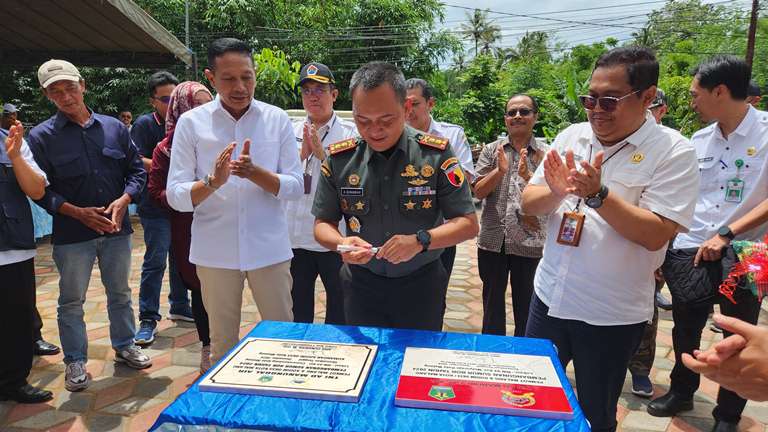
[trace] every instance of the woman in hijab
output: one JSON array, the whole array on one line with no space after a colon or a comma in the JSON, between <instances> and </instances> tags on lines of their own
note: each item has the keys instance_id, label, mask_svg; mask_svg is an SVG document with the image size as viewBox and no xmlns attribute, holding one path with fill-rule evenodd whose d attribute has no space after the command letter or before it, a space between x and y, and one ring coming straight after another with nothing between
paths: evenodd
<instances>
[{"instance_id":1,"label":"woman in hijab","mask_svg":"<svg viewBox=\"0 0 768 432\"><path fill-rule=\"evenodd\" d=\"M165 191L169 167L175 127L180 116L185 112L211 101L213 98L211 93L204 85L197 82L187 81L177 85L170 98L166 119L166 136L156 147L153 153L152 162L148 180L148 188L150 196L171 212L171 251L177 263L177 268L184 283L191 292L192 310L199 338L202 343L200 369L200 373L205 373L210 367L210 342L208 316L203 304L200 288L200 282L197 276L195 265L189 262L189 256L193 213L175 211L168 204Z\"/></svg>"}]
</instances>

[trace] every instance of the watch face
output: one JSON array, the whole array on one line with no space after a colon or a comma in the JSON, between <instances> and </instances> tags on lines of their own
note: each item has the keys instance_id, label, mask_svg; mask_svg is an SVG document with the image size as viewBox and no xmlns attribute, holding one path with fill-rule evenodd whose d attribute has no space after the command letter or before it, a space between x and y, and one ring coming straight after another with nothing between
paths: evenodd
<instances>
[{"instance_id":1,"label":"watch face","mask_svg":"<svg viewBox=\"0 0 768 432\"><path fill-rule=\"evenodd\" d=\"M596 208L601 206L602 204L602 200L603 199L598 196L594 196L586 199L585 202L586 205L591 208Z\"/></svg>"}]
</instances>

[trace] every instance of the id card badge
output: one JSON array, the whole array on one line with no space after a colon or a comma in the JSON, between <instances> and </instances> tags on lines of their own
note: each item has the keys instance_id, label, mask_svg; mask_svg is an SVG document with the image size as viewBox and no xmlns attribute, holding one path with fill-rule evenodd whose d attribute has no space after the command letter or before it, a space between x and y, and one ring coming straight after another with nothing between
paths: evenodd
<instances>
[{"instance_id":1,"label":"id card badge","mask_svg":"<svg viewBox=\"0 0 768 432\"><path fill-rule=\"evenodd\" d=\"M725 200L727 202L739 203L742 201L744 188L744 181L738 178L735 178L727 181Z\"/></svg>"},{"instance_id":2,"label":"id card badge","mask_svg":"<svg viewBox=\"0 0 768 432\"><path fill-rule=\"evenodd\" d=\"M569 246L578 247L585 217L583 213L577 212L564 212L557 238L557 243Z\"/></svg>"},{"instance_id":3,"label":"id card badge","mask_svg":"<svg viewBox=\"0 0 768 432\"><path fill-rule=\"evenodd\" d=\"M312 175L308 173L304 173L303 175L304 193L305 194L311 194Z\"/></svg>"}]
</instances>

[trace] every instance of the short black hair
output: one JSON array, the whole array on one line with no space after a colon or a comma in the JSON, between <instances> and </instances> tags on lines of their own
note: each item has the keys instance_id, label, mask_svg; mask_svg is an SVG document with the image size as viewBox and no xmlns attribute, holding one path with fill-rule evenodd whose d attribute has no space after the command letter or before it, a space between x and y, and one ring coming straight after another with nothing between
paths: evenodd
<instances>
[{"instance_id":1,"label":"short black hair","mask_svg":"<svg viewBox=\"0 0 768 432\"><path fill-rule=\"evenodd\" d=\"M352 76L350 84L350 96L354 94L355 89L360 86L365 90L372 90L384 84L388 84L392 87L399 102L405 104L407 93L404 75L395 65L386 62L374 61L361 66Z\"/></svg>"},{"instance_id":2,"label":"short black hair","mask_svg":"<svg viewBox=\"0 0 768 432\"><path fill-rule=\"evenodd\" d=\"M215 68L215 61L217 57L220 57L229 52L239 53L249 58L253 63L252 50L249 44L241 40L234 38L220 38L211 42L207 51L208 65L209 69L214 70Z\"/></svg>"},{"instance_id":3,"label":"short black hair","mask_svg":"<svg viewBox=\"0 0 768 432\"><path fill-rule=\"evenodd\" d=\"M711 90L720 85L724 85L729 89L731 96L734 100L744 100L747 98L751 72L750 68L744 59L731 55L717 55L699 64L694 70L693 75L698 78L699 86L711 91Z\"/></svg>"},{"instance_id":4,"label":"short black hair","mask_svg":"<svg viewBox=\"0 0 768 432\"><path fill-rule=\"evenodd\" d=\"M753 80L751 80L748 87L747 95L750 96L762 96L762 91L760 86Z\"/></svg>"},{"instance_id":5,"label":"short black hair","mask_svg":"<svg viewBox=\"0 0 768 432\"><path fill-rule=\"evenodd\" d=\"M657 85L659 76L659 64L653 51L648 48L639 46L629 46L625 47L615 48L602 54L597 60L593 71L601 67L607 67L624 66L627 73L629 84L634 91L643 91L653 86Z\"/></svg>"},{"instance_id":6,"label":"short black hair","mask_svg":"<svg viewBox=\"0 0 768 432\"><path fill-rule=\"evenodd\" d=\"M180 84L178 78L171 73L167 71L159 71L152 74L148 80L147 85L148 91L150 97L154 97L156 93L156 89L161 86L171 84L176 85Z\"/></svg>"},{"instance_id":7,"label":"short black hair","mask_svg":"<svg viewBox=\"0 0 768 432\"><path fill-rule=\"evenodd\" d=\"M434 90L432 86L425 80L420 78L411 78L406 81L406 90L409 90L417 88L421 89L422 96L428 101L434 97Z\"/></svg>"},{"instance_id":8,"label":"short black hair","mask_svg":"<svg viewBox=\"0 0 768 432\"><path fill-rule=\"evenodd\" d=\"M526 97L530 99L532 103L532 108L535 114L539 112L539 106L537 100L532 96L528 94L524 93L518 93L513 95L507 100L507 101L505 105L505 109L507 104L508 105L510 100L517 97Z\"/></svg>"}]
</instances>

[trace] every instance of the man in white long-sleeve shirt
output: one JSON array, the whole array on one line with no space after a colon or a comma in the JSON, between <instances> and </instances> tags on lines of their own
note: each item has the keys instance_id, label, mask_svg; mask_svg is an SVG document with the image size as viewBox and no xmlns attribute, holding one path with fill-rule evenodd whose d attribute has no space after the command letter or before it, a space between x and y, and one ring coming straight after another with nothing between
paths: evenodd
<instances>
[{"instance_id":1,"label":"man in white long-sleeve shirt","mask_svg":"<svg viewBox=\"0 0 768 432\"><path fill-rule=\"evenodd\" d=\"M279 108L254 100L255 75L251 49L245 42L231 38L223 38L212 42L208 49L209 68L204 72L218 94L214 101L185 113L175 128L167 188L168 203L178 211L194 212L189 262L196 264L205 307L209 314L213 362L218 361L238 340L241 312L243 283L246 278L263 320L293 321L292 312L290 262L292 255L287 226L279 200L299 198L303 192L301 167L292 125L286 113Z\"/></svg>"}]
</instances>

